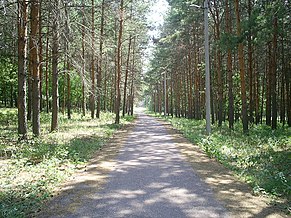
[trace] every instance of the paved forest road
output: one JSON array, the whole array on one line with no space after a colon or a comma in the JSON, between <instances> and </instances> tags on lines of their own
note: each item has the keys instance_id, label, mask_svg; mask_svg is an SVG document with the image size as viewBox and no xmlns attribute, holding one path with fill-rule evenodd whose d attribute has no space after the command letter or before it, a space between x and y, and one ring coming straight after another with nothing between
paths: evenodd
<instances>
[{"instance_id":1,"label":"paved forest road","mask_svg":"<svg viewBox=\"0 0 291 218\"><path fill-rule=\"evenodd\" d=\"M64 214L52 215L48 217L92 217L113 218L117 217L164 218L178 217L176 218L191 217L228 217L227 211L215 198L209 187L203 182L199 178L190 165L184 158L176 147L165 127L154 119L141 113L134 127L117 157L115 169L110 172L107 182L99 192L89 194L81 197L82 201L78 203L78 207L73 212Z\"/></svg>"}]
</instances>

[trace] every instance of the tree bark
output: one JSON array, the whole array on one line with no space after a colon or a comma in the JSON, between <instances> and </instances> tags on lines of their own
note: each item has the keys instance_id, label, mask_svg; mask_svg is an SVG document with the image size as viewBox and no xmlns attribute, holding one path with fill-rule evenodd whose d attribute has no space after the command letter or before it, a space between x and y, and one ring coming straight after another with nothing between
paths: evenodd
<instances>
[{"instance_id":1,"label":"tree bark","mask_svg":"<svg viewBox=\"0 0 291 218\"><path fill-rule=\"evenodd\" d=\"M54 0L54 9L55 13L53 19L53 24L52 29L53 33L52 58L52 116L51 131L54 131L58 129L58 120L59 102L58 81L58 60L59 56L58 52L59 46L59 0Z\"/></svg>"},{"instance_id":2,"label":"tree bark","mask_svg":"<svg viewBox=\"0 0 291 218\"><path fill-rule=\"evenodd\" d=\"M130 35L129 37L128 52L126 64L125 78L124 82L123 97L123 108L122 115L124 118L126 111L125 112L126 107L126 102L127 86L128 76L130 60L131 44L132 40L132 36Z\"/></svg>"},{"instance_id":3,"label":"tree bark","mask_svg":"<svg viewBox=\"0 0 291 218\"><path fill-rule=\"evenodd\" d=\"M271 126L271 104L272 102L271 97L272 99L271 91L272 87L271 89L272 71L272 58L271 60L272 52L272 44L270 43L268 43L268 61L266 64L266 125ZM267 64L268 63L270 64Z\"/></svg>"},{"instance_id":4,"label":"tree bark","mask_svg":"<svg viewBox=\"0 0 291 218\"><path fill-rule=\"evenodd\" d=\"M254 119L253 115L255 103L254 101L253 82L253 55L252 36L252 28L253 27L249 26L249 31L247 39L248 43L248 67L249 85L249 118L250 122L254 123ZM252 0L248 0L248 17L249 21L251 19L252 7Z\"/></svg>"},{"instance_id":5,"label":"tree bark","mask_svg":"<svg viewBox=\"0 0 291 218\"><path fill-rule=\"evenodd\" d=\"M49 27L47 27L47 31L46 48L46 58L45 75L45 88L46 104L46 113L49 113L49 68L48 70L49 66Z\"/></svg>"},{"instance_id":6,"label":"tree bark","mask_svg":"<svg viewBox=\"0 0 291 218\"><path fill-rule=\"evenodd\" d=\"M105 14L104 16L105 8L105 0L102 0L101 11L101 16L100 33L100 37L99 54L99 63L97 83L97 89L98 93L97 98L97 104L96 117L99 118L100 118L101 103L102 87L101 88L102 80L102 74L103 68L102 70L103 54L103 50L104 26Z\"/></svg>"},{"instance_id":7,"label":"tree bark","mask_svg":"<svg viewBox=\"0 0 291 218\"><path fill-rule=\"evenodd\" d=\"M26 39L27 35L27 4L26 0L18 0L18 55L18 129L19 139L23 140L27 139L27 128L26 105L26 58L27 54L26 49L27 43Z\"/></svg>"},{"instance_id":8,"label":"tree bark","mask_svg":"<svg viewBox=\"0 0 291 218\"><path fill-rule=\"evenodd\" d=\"M273 43L272 62L272 87L271 85L272 91L271 90L272 99L272 129L276 129L277 127L277 46L278 28L278 19L276 14L273 21L274 34L273 32L273 38L272 45Z\"/></svg>"},{"instance_id":9,"label":"tree bark","mask_svg":"<svg viewBox=\"0 0 291 218\"><path fill-rule=\"evenodd\" d=\"M91 34L92 39L91 50L92 55L91 66L91 85L90 100L91 118L94 119L95 113L95 54L94 56L95 48L95 33L94 35L95 31L94 23L95 15L94 0L92 0L92 2L91 7L92 5L91 14L91 21L92 25ZM98 104L100 110L100 103L99 105ZM100 96L99 94L98 96Z\"/></svg>"},{"instance_id":10,"label":"tree bark","mask_svg":"<svg viewBox=\"0 0 291 218\"><path fill-rule=\"evenodd\" d=\"M82 115L85 116L86 114L86 105L85 88L85 65L86 67L85 58L85 5L84 0L82 0L82 14L83 18L82 29L82 101L81 105L82 109Z\"/></svg>"},{"instance_id":11,"label":"tree bark","mask_svg":"<svg viewBox=\"0 0 291 218\"><path fill-rule=\"evenodd\" d=\"M218 99L218 109L217 113L218 121L218 126L222 126L223 114L223 89L222 70L222 59L221 50L218 46L216 49L216 57L217 65L216 63L217 79ZM216 32L215 37L216 41L220 42L220 22L219 11L216 0L214 0L214 10L215 10L213 14L215 25Z\"/></svg>"},{"instance_id":12,"label":"tree bark","mask_svg":"<svg viewBox=\"0 0 291 218\"><path fill-rule=\"evenodd\" d=\"M247 106L246 91L245 72L244 53L243 48L244 50L244 46L242 42L240 42L238 46L238 51L239 65L241 84L241 89L242 109L242 113L243 131L244 133L248 133L248 123ZM237 0L235 0L235 10L236 14L237 30L237 35L240 39L241 35L241 25L240 18L239 5L239 1Z\"/></svg>"},{"instance_id":13,"label":"tree bark","mask_svg":"<svg viewBox=\"0 0 291 218\"><path fill-rule=\"evenodd\" d=\"M233 81L232 62L232 52L230 47L228 47L227 52L227 65L228 83L228 114L229 128L232 129L234 128L234 105L233 86ZM226 3L226 30L230 37L231 33L232 34L230 9L228 0L226 0L225 5Z\"/></svg>"},{"instance_id":14,"label":"tree bark","mask_svg":"<svg viewBox=\"0 0 291 218\"><path fill-rule=\"evenodd\" d=\"M38 52L39 44L39 35L38 37L39 29L39 1L37 0L33 0L31 3L31 28L30 39L33 44L33 45L30 50L30 58L32 73L32 127L34 136L39 136L40 134L40 90L39 85L40 81L39 74L39 57Z\"/></svg>"},{"instance_id":15,"label":"tree bark","mask_svg":"<svg viewBox=\"0 0 291 218\"><path fill-rule=\"evenodd\" d=\"M122 39L123 31L124 13L124 5L123 7L124 1L122 0L120 0L119 19L119 33L118 37L117 54L117 72L116 91L116 97L115 114L116 112L115 124L119 124L120 122L120 109L121 95L120 91L121 73L121 59Z\"/></svg>"},{"instance_id":16,"label":"tree bark","mask_svg":"<svg viewBox=\"0 0 291 218\"><path fill-rule=\"evenodd\" d=\"M38 27L39 35L39 78L40 82L39 83L40 101L40 111L44 110L43 109L43 102L42 93L43 81L42 83L43 75L43 49L42 38L43 40L42 31L42 0L39 0L39 29Z\"/></svg>"}]
</instances>

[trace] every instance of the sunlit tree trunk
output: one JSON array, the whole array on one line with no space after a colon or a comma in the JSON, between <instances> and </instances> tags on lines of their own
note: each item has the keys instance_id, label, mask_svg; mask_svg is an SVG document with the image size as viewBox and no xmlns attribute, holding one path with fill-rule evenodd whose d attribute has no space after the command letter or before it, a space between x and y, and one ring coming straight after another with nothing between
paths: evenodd
<instances>
[{"instance_id":1,"label":"sunlit tree trunk","mask_svg":"<svg viewBox=\"0 0 291 218\"><path fill-rule=\"evenodd\" d=\"M244 133L247 133L248 131L248 121L247 106L246 91L245 72L244 53L243 49L244 49L243 43L241 41L238 46L238 52L239 64L241 88L242 109L242 115L243 129ZM236 14L237 32L237 36L240 37L241 37L241 25L239 7L239 1L237 0L235 0L235 10Z\"/></svg>"},{"instance_id":2,"label":"sunlit tree trunk","mask_svg":"<svg viewBox=\"0 0 291 218\"><path fill-rule=\"evenodd\" d=\"M217 79L218 99L218 109L217 114L218 122L218 126L220 126L222 125L223 115L223 89L222 70L222 59L221 50L218 46L216 49L216 63ZM220 18L218 6L216 0L214 0L214 10L213 14L215 25L214 23L216 32L215 37L216 41L220 42Z\"/></svg>"}]
</instances>

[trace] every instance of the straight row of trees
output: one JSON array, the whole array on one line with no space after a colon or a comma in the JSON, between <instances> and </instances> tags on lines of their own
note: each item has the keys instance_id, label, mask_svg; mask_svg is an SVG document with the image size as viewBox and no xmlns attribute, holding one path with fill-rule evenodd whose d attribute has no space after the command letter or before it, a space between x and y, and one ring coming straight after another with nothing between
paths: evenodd
<instances>
[{"instance_id":1,"label":"straight row of trees","mask_svg":"<svg viewBox=\"0 0 291 218\"><path fill-rule=\"evenodd\" d=\"M88 108L92 118L100 118L100 111L103 110L115 112L116 116L115 123L119 123L119 114L122 107L123 117L127 113L132 114L135 95L140 86L141 63L144 46L147 41L147 25L145 17L151 1L129 0L76 0L72 1L60 0L45 1L41 0L22 0L14 1L6 0L0 10L1 33L0 56L0 86L2 103L6 106L18 105L18 131L22 139L27 138L27 120L32 120L32 130L35 137L40 134L40 111L52 112L51 131L58 129L58 114L60 110L67 111L67 117L71 118L72 109L77 109L85 116Z\"/></svg>"},{"instance_id":2,"label":"straight row of trees","mask_svg":"<svg viewBox=\"0 0 291 218\"><path fill-rule=\"evenodd\" d=\"M278 121L291 127L291 36L290 1L282 0L267 1L239 0L232 1L226 0L208 0L209 18L211 81L211 106L212 124L217 123L219 127L227 120L230 129L234 128L235 121L242 120L244 132L248 132L250 123L265 123L276 130ZM149 85L148 93L152 95L149 100L151 108L158 113L166 110L167 114L197 119L205 118L205 80L203 18L203 11L193 8L189 4L203 5L203 1L199 0L189 2L181 0L168 0L171 7L161 31L161 35L155 47L155 51L151 63L151 67L147 75L147 81Z\"/></svg>"}]
</instances>

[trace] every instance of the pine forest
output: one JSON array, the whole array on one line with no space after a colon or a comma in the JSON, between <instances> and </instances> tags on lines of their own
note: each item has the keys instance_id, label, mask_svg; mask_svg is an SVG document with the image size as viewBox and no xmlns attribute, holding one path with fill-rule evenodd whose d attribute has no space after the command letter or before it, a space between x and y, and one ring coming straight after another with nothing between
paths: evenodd
<instances>
[{"instance_id":1,"label":"pine forest","mask_svg":"<svg viewBox=\"0 0 291 218\"><path fill-rule=\"evenodd\" d=\"M140 112L168 123L209 156L221 163L251 187L255 194L266 195L283 214L290 214L291 177L291 0L99 0L1 0L0 6L0 217L30 217L39 212L53 195L54 191L75 172L86 165L91 158L99 155L105 145L120 132L128 130L140 120Z\"/></svg>"}]
</instances>

